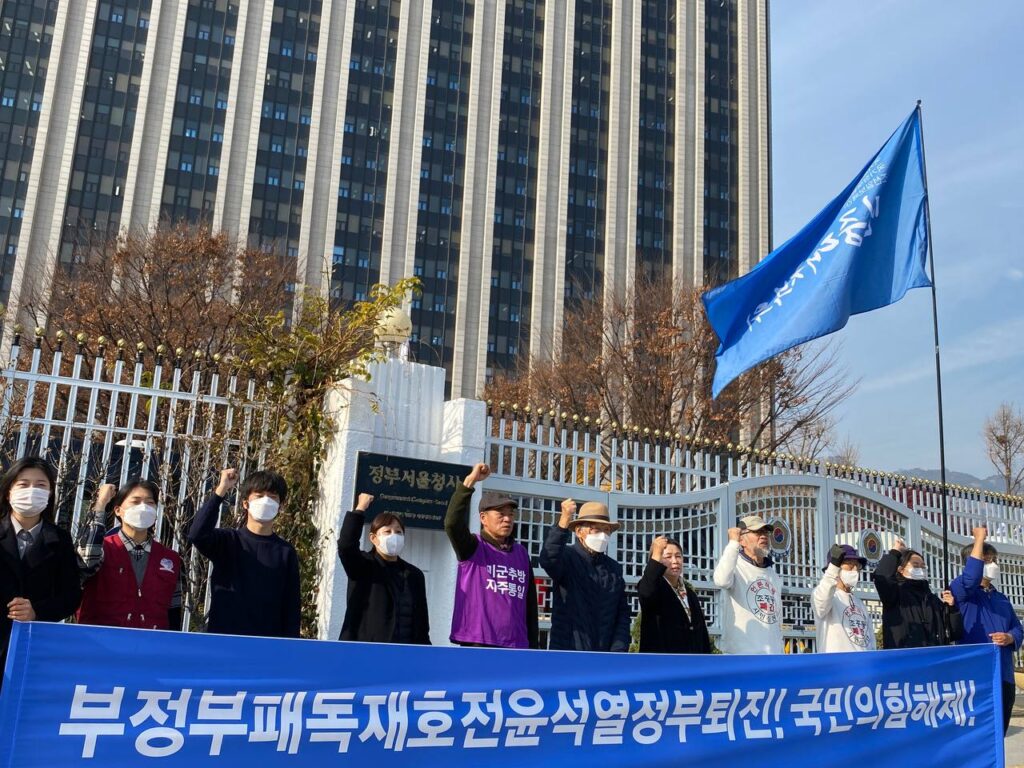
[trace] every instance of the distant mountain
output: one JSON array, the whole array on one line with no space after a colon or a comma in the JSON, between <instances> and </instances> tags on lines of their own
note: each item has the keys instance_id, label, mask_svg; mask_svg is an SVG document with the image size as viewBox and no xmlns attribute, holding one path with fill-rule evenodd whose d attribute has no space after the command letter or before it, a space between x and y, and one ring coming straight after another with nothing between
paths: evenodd
<instances>
[{"instance_id":1,"label":"distant mountain","mask_svg":"<svg viewBox=\"0 0 1024 768\"><path fill-rule=\"evenodd\" d=\"M997 475L993 475L983 479L968 473L947 470L947 483L963 485L996 492L1004 492L1005 488L1002 478ZM930 469L915 468L898 470L898 474L923 478L934 481L939 481L941 474L939 469Z\"/></svg>"}]
</instances>

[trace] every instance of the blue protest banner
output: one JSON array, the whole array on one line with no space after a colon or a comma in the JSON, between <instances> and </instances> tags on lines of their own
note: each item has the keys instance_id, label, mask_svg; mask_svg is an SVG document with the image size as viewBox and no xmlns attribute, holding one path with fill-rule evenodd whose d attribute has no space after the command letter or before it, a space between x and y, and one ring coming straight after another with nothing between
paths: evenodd
<instances>
[{"instance_id":1,"label":"blue protest banner","mask_svg":"<svg viewBox=\"0 0 1024 768\"><path fill-rule=\"evenodd\" d=\"M886 755L904 755L935 768L1003 766L998 653L994 645L823 655L761 656L666 656L426 647L251 638L35 623L15 625L0 701L0 767L63 766L85 761L108 768L146 764L173 766L281 766L343 764L362 766L521 766L525 765L614 766L726 765L743 760L762 766L808 765L823 760L870 766Z\"/></svg>"}]
</instances>

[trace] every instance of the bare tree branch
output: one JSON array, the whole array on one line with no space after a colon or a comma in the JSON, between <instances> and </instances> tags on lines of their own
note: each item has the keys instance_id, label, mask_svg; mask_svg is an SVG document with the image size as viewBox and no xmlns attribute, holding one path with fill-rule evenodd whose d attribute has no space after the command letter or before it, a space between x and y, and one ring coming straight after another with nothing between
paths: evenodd
<instances>
[{"instance_id":1,"label":"bare tree branch","mask_svg":"<svg viewBox=\"0 0 1024 768\"><path fill-rule=\"evenodd\" d=\"M707 321L698 289L674 293L669 282L638 275L634 301L619 299L598 300L582 304L567 313L562 338L562 358L557 361L532 360L519 369L496 377L483 394L490 400L513 402L600 416L608 422L636 425L725 442L744 442L773 450L800 440L819 453L826 443L810 440L816 432L829 432L831 412L851 394L857 385L841 368L835 347L824 344L806 345L771 359L739 377L716 399L711 398L711 381L718 340ZM775 441L771 442L773 420ZM774 409L768 406L774 396Z\"/></svg>"}]
</instances>

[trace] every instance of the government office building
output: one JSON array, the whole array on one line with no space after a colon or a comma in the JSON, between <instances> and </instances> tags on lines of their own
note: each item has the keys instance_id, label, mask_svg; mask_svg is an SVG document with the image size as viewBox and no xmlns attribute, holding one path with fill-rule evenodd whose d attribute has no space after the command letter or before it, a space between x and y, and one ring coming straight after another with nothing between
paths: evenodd
<instances>
[{"instance_id":1,"label":"government office building","mask_svg":"<svg viewBox=\"0 0 1024 768\"><path fill-rule=\"evenodd\" d=\"M277 249L296 269L296 282L343 303L363 298L371 285L416 275L424 288L412 305L414 359L446 367L448 395L473 398L491 375L526 355L557 356L566 310L575 302L624 291L640 271L683 287L724 281L746 271L770 249L770 121L767 0L133 0L5 0L0 7L0 148L4 160L0 202L0 300L7 308L4 333L8 343L21 306L57 266L71 264L95 238L180 220L205 223L258 247Z\"/></svg>"}]
</instances>

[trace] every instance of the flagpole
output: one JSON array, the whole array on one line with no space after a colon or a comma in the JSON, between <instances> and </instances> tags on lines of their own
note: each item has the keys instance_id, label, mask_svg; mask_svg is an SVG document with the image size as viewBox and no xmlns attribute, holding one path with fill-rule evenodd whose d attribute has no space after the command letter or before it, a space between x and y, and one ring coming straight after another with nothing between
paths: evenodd
<instances>
[{"instance_id":1,"label":"flagpole","mask_svg":"<svg viewBox=\"0 0 1024 768\"><path fill-rule=\"evenodd\" d=\"M921 137L922 170L926 192L925 201L925 208L930 270L936 376L940 462L940 491L942 530L944 587L950 583L950 570L948 546L948 500L947 496L943 406L940 351L934 253L932 243L930 209L923 132L923 114L920 99L916 106Z\"/></svg>"}]
</instances>

